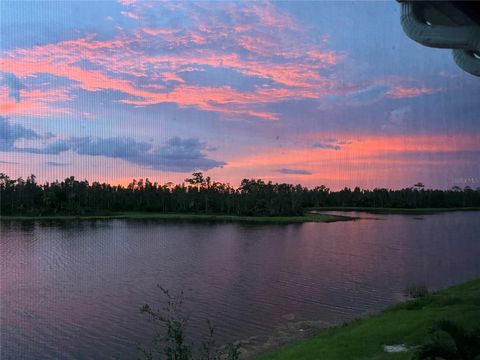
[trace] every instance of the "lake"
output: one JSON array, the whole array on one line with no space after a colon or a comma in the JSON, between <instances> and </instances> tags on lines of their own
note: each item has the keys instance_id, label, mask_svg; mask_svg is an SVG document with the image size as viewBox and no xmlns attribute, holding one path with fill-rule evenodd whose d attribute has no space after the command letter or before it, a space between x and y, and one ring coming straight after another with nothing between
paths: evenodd
<instances>
[{"instance_id":1,"label":"lake","mask_svg":"<svg viewBox=\"0 0 480 360\"><path fill-rule=\"evenodd\" d=\"M231 341L269 333L290 318L301 320L320 320L333 324L384 308L402 299L405 286L424 283L435 290L480 276L480 212L456 212L432 215L376 215L361 213L348 213L368 218L357 221L329 223L312 223L285 225L232 223L206 223L118 220L55 222L31 221L23 222L1 221L1 359L77 359L110 358L119 355L127 359L138 355L134 344L149 341L153 326L140 313L139 308L145 303L160 304L164 299L156 285L160 284L174 293L184 290L186 310L190 313L189 327L195 337L205 333L207 318L215 324L221 341Z\"/></svg>"}]
</instances>

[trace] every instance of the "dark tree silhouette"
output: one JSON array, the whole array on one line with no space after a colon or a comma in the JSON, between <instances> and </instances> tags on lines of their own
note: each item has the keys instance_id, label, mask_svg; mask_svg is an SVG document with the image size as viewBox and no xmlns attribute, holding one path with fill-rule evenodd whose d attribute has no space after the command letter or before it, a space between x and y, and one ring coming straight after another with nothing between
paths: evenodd
<instances>
[{"instance_id":1,"label":"dark tree silhouette","mask_svg":"<svg viewBox=\"0 0 480 360\"><path fill-rule=\"evenodd\" d=\"M413 187L397 190L378 188L371 190L346 188L335 192L323 185L310 189L300 185L266 182L260 179L243 179L239 187L235 188L227 184L214 181L200 172L196 172L182 184L168 183L161 185L148 179L134 179L127 187L96 182L90 183L86 180L78 180L71 176L62 181L38 184L34 175L25 178L12 179L5 174L0 173L0 209L2 215L73 215L106 214L117 212L138 211L168 213L201 213L235 215L270 216L302 215L307 207L335 207L416 208L480 207L480 189L463 188L455 187L447 191L428 189L420 182Z\"/></svg>"}]
</instances>

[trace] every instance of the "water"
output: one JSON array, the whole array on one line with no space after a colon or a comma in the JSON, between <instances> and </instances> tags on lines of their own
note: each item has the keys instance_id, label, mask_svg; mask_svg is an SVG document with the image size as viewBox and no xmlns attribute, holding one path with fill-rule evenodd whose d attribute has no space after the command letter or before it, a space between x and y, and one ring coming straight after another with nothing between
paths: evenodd
<instances>
[{"instance_id":1,"label":"water","mask_svg":"<svg viewBox=\"0 0 480 360\"><path fill-rule=\"evenodd\" d=\"M207 318L216 324L220 341L229 341L267 334L293 314L297 320L319 320L336 323L373 311L379 310L401 299L404 287L413 283L424 283L435 289L444 287L480 276L480 212L458 212L435 215L420 216L359 214L371 219L326 224L258 225L227 223L201 223L115 220L109 221L42 222L1 222L1 359L75 359L111 358L117 355L127 358L136 356L135 342L148 342L153 327L138 311L143 303L160 304L162 298L155 284L160 284L173 292L185 290L185 309L190 313L190 328L196 338L205 332Z\"/></svg>"}]
</instances>

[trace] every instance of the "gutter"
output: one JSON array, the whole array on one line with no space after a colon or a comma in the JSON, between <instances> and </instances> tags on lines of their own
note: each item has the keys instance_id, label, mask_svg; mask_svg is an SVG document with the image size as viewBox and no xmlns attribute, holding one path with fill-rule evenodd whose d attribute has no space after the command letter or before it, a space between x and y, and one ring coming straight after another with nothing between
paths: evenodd
<instances>
[{"instance_id":1,"label":"gutter","mask_svg":"<svg viewBox=\"0 0 480 360\"><path fill-rule=\"evenodd\" d=\"M416 42L428 47L453 49L453 56L455 61L459 67L475 76L480 76L480 27L476 26L447 26L430 24L423 16L423 8L424 2L401 1L401 24L406 35Z\"/></svg>"}]
</instances>

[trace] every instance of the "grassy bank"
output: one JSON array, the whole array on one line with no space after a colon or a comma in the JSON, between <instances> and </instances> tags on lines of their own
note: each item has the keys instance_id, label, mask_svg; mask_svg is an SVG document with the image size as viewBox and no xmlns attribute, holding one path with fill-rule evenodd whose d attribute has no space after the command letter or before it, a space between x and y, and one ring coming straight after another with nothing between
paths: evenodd
<instances>
[{"instance_id":1,"label":"grassy bank","mask_svg":"<svg viewBox=\"0 0 480 360\"><path fill-rule=\"evenodd\" d=\"M317 207L313 208L308 208L307 211L349 211L364 212L380 214L410 214L414 215L423 214L430 214L447 212L460 211L480 211L480 207L467 207L445 208L391 208L357 207Z\"/></svg>"},{"instance_id":2,"label":"grassy bank","mask_svg":"<svg viewBox=\"0 0 480 360\"><path fill-rule=\"evenodd\" d=\"M316 336L285 347L259 358L263 360L275 359L282 360L312 360L323 359L327 360L372 359L411 359L413 348L424 343L428 336L428 329L433 321L443 319L452 320L468 329L480 325L480 278L458 286L455 286L428 296L396 305L377 315L364 319L351 322L346 325L324 330ZM395 344L405 344L410 351L395 353L386 353L383 346Z\"/></svg>"},{"instance_id":3,"label":"grassy bank","mask_svg":"<svg viewBox=\"0 0 480 360\"><path fill-rule=\"evenodd\" d=\"M317 222L322 222L326 223L330 222L356 220L356 217L330 215L312 214L301 216L237 216L225 215L203 214L164 213L134 212L127 212L125 213L117 213L98 215L63 215L41 216L0 216L0 220L98 220L121 219L136 219L141 220L143 219L181 221L201 221L236 222L265 223L294 223Z\"/></svg>"}]
</instances>

